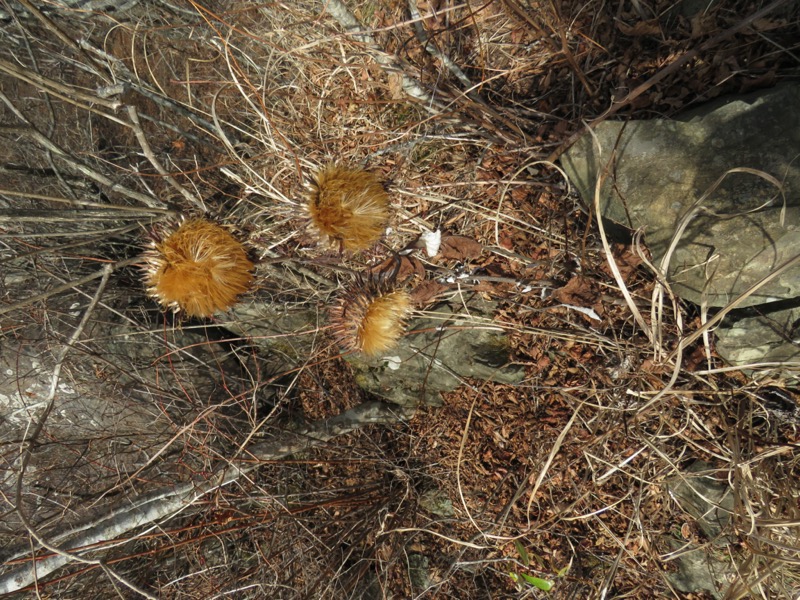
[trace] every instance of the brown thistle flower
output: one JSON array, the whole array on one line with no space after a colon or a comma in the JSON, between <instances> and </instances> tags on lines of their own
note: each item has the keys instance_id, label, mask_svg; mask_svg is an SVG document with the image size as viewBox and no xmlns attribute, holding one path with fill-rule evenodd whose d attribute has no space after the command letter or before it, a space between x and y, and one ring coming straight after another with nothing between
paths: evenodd
<instances>
[{"instance_id":1,"label":"brown thistle flower","mask_svg":"<svg viewBox=\"0 0 800 600\"><path fill-rule=\"evenodd\" d=\"M355 251L367 249L379 240L387 224L389 202L388 195L379 179L371 173L361 170L348 169L332 165L323 168L313 174L307 201L307 209L314 227L321 237L331 242L339 244L342 250Z\"/></svg>"},{"instance_id":2,"label":"brown thistle flower","mask_svg":"<svg viewBox=\"0 0 800 600\"><path fill-rule=\"evenodd\" d=\"M385 285L373 280L366 280L359 278L339 299L329 313L334 335L343 349L349 352L355 351L370 355L374 355L384 352L393 346L403 334L406 321L412 310L411 299L407 291L400 289L392 289Z\"/></svg>"},{"instance_id":3,"label":"brown thistle flower","mask_svg":"<svg viewBox=\"0 0 800 600\"><path fill-rule=\"evenodd\" d=\"M155 235L153 247L144 254L145 282L149 296L156 299L161 305L182 311L189 317L207 317L218 311L224 311L231 307L240 295L247 291L252 283L254 265L250 260L242 243L223 227L206 219L194 218L183 222L175 228L170 227Z\"/></svg>"}]
</instances>

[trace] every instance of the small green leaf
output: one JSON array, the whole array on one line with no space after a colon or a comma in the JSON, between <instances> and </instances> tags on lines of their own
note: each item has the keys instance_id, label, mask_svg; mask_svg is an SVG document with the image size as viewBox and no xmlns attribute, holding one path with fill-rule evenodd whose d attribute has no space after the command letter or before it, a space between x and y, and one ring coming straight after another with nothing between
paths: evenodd
<instances>
[{"instance_id":1,"label":"small green leaf","mask_svg":"<svg viewBox=\"0 0 800 600\"><path fill-rule=\"evenodd\" d=\"M539 589L543 591L549 591L553 588L553 583L547 580L521 573L520 575L525 581Z\"/></svg>"},{"instance_id":2,"label":"small green leaf","mask_svg":"<svg viewBox=\"0 0 800 600\"><path fill-rule=\"evenodd\" d=\"M568 564L557 572L557 577L560 578L564 577L568 572L570 568L570 565Z\"/></svg>"},{"instance_id":3,"label":"small green leaf","mask_svg":"<svg viewBox=\"0 0 800 600\"><path fill-rule=\"evenodd\" d=\"M527 567L530 563L530 559L528 554L526 550L522 544L519 540L515 540L514 543L516 549L523 563Z\"/></svg>"},{"instance_id":4,"label":"small green leaf","mask_svg":"<svg viewBox=\"0 0 800 600\"><path fill-rule=\"evenodd\" d=\"M509 577L516 583L520 582L519 581L519 576L517 573L513 572L509 572Z\"/></svg>"}]
</instances>

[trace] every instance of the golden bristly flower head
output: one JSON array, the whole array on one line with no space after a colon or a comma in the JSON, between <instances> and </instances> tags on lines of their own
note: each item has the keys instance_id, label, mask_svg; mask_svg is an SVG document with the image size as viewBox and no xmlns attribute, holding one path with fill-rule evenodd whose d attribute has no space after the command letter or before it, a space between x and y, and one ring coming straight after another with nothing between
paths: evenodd
<instances>
[{"instance_id":1,"label":"golden bristly flower head","mask_svg":"<svg viewBox=\"0 0 800 600\"><path fill-rule=\"evenodd\" d=\"M161 304L183 312L190 317L208 317L218 311L225 311L235 303L238 297L249 289L252 283L254 265L248 257L244 245L223 227L204 218L194 218L158 233L151 249L145 253L145 280L148 295L154 298Z\"/></svg>"},{"instance_id":2,"label":"golden bristly flower head","mask_svg":"<svg viewBox=\"0 0 800 600\"><path fill-rule=\"evenodd\" d=\"M323 168L313 174L307 201L307 209L314 227L320 236L332 243L339 244L343 250L354 251L365 250L377 242L385 229L389 215L389 197L380 180L373 174L363 170L348 169L331 165Z\"/></svg>"},{"instance_id":3,"label":"golden bristly flower head","mask_svg":"<svg viewBox=\"0 0 800 600\"><path fill-rule=\"evenodd\" d=\"M335 337L344 350L350 352L356 351L373 356L381 353L391 348L403 334L406 321L412 310L410 294L403 289L392 289L377 282L360 279L343 294L329 314Z\"/></svg>"}]
</instances>

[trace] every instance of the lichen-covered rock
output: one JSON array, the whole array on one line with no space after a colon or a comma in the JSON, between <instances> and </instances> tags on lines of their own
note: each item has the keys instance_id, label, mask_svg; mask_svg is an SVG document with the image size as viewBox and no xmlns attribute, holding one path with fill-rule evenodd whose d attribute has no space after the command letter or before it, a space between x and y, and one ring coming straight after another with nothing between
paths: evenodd
<instances>
[{"instance_id":1,"label":"lichen-covered rock","mask_svg":"<svg viewBox=\"0 0 800 600\"><path fill-rule=\"evenodd\" d=\"M800 110L800 84L787 84L767 91L702 107L675 120L661 120L600 123L592 135L583 136L564 156L562 164L587 205L593 206L596 181L605 169L609 172L600 194L600 214L613 222L645 232L645 240L658 266L675 237L677 244L666 271L674 292L693 303L724 306L785 262L797 256L800 248ZM800 296L800 263L753 293L741 306ZM749 172L730 173L713 192L714 183L729 170L739 168L762 171L783 184L784 197L769 180Z\"/></svg>"},{"instance_id":2,"label":"lichen-covered rock","mask_svg":"<svg viewBox=\"0 0 800 600\"><path fill-rule=\"evenodd\" d=\"M346 358L354 369L357 383L363 388L396 404L413 408L423 405L442 405L441 393L455 389L467 379L489 380L510 384L519 383L524 377L524 368L519 365L509 365L509 348L506 333L499 327L492 324L493 303L475 301L470 304L468 316L461 304L454 306L443 305L426 312L425 318L412 319L406 328L407 332L394 347L376 356L366 356L360 353L347 354ZM280 306L241 303L230 312L228 321L219 321L229 330L250 338L278 361L283 361L285 370L306 361L320 337L313 333L322 323L322 317L314 309L286 310Z\"/></svg>"},{"instance_id":3,"label":"lichen-covered rock","mask_svg":"<svg viewBox=\"0 0 800 600\"><path fill-rule=\"evenodd\" d=\"M782 302L776 305L765 305L734 312L728 315L715 331L717 336L716 350L730 365L746 367L756 372L762 366L770 369L771 377L780 376L788 381L797 382L800 362L800 344L798 344L797 325L800 320L800 310L799 306L784 307ZM784 365L776 368L775 365Z\"/></svg>"},{"instance_id":4,"label":"lichen-covered rock","mask_svg":"<svg viewBox=\"0 0 800 600\"><path fill-rule=\"evenodd\" d=\"M425 319L417 319L410 322L407 335L391 350L377 357L352 356L348 358L356 372L359 386L402 406L438 405L442 404L441 393L455 389L464 383L465 378L496 381L510 384L519 383L524 377L524 368L518 365L509 365L509 347L505 333L491 323L492 305L486 302L480 306L470 306L470 315L461 314L463 307L442 306L428 313Z\"/></svg>"}]
</instances>

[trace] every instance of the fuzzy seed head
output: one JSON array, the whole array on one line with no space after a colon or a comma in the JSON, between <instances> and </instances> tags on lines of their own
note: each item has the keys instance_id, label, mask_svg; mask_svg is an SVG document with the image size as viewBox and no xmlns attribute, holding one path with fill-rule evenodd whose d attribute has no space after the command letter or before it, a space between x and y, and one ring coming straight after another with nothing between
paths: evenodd
<instances>
[{"instance_id":1,"label":"fuzzy seed head","mask_svg":"<svg viewBox=\"0 0 800 600\"><path fill-rule=\"evenodd\" d=\"M332 310L330 316L335 336L344 350L360 352L372 356L382 353L392 347L403 334L406 321L411 311L411 297L405 290L387 290L378 285L370 283L359 282L346 293Z\"/></svg>"},{"instance_id":2,"label":"fuzzy seed head","mask_svg":"<svg viewBox=\"0 0 800 600\"><path fill-rule=\"evenodd\" d=\"M328 166L313 174L307 201L307 209L314 227L321 237L333 243L338 243L343 250L356 251L367 249L379 240L386 226L388 220L389 198L383 186L376 176L366 171L347 169L336 166Z\"/></svg>"},{"instance_id":3,"label":"fuzzy seed head","mask_svg":"<svg viewBox=\"0 0 800 600\"><path fill-rule=\"evenodd\" d=\"M218 311L227 310L234 304L239 296L248 290L253 280L253 264L249 259L243 245L225 228L205 219L198 218L185 221L174 230L164 231L145 255L145 280L148 294L164 306L179 310L191 317L207 317Z\"/></svg>"}]
</instances>

